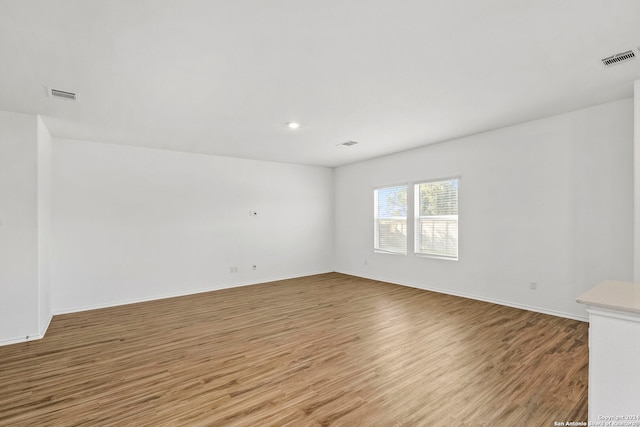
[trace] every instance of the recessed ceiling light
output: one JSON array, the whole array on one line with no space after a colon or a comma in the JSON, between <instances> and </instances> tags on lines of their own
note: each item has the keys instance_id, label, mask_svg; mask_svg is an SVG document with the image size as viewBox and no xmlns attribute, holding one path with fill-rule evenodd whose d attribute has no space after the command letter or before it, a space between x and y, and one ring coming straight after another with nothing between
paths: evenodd
<instances>
[{"instance_id":1,"label":"recessed ceiling light","mask_svg":"<svg viewBox=\"0 0 640 427\"><path fill-rule=\"evenodd\" d=\"M296 122L287 122L286 125L291 129L298 129L300 126L300 124Z\"/></svg>"}]
</instances>

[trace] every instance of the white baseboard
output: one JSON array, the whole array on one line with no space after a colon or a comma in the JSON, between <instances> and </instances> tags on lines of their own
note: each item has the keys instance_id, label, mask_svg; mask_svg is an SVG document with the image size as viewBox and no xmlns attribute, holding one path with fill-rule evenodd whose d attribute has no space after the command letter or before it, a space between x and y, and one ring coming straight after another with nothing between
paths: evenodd
<instances>
[{"instance_id":1,"label":"white baseboard","mask_svg":"<svg viewBox=\"0 0 640 427\"><path fill-rule=\"evenodd\" d=\"M47 322L38 335L23 337L18 337L0 340L0 346L13 344L42 339L45 335L54 315L59 315L117 306L190 295L201 293L271 282L275 281L292 279L319 274L329 273L329 271L320 271L307 274L300 276L289 276L269 278L255 282L245 282L225 285L221 287L216 287L164 294L136 299L125 300L97 305L57 310L48 318ZM341 271L335 271L338 273L345 274L377 281L380 281L408 287L477 300L520 309L581 321L588 322L588 317L528 305L474 295L460 292L454 292L437 287L427 286L387 279L368 276Z\"/></svg>"},{"instance_id":2,"label":"white baseboard","mask_svg":"<svg viewBox=\"0 0 640 427\"><path fill-rule=\"evenodd\" d=\"M53 316L54 315L50 313L47 320L45 325L44 326L40 331L40 334L39 339L44 338L45 335L51 323Z\"/></svg>"},{"instance_id":3,"label":"white baseboard","mask_svg":"<svg viewBox=\"0 0 640 427\"><path fill-rule=\"evenodd\" d=\"M353 274L348 272L336 271L339 273L360 277L372 280L385 282L398 285L410 287L418 289L436 292L449 295L467 298L476 300L505 306L545 314L581 321L588 322L588 316L580 316L572 313L568 313L534 306L496 299L460 292L455 292L437 287L427 286L387 279L365 276L358 274Z\"/></svg>"},{"instance_id":4,"label":"white baseboard","mask_svg":"<svg viewBox=\"0 0 640 427\"><path fill-rule=\"evenodd\" d=\"M33 338L30 337L26 338L24 337L21 337L17 338L12 338L0 340L0 346L2 346L20 343L24 342L29 341Z\"/></svg>"},{"instance_id":5,"label":"white baseboard","mask_svg":"<svg viewBox=\"0 0 640 427\"><path fill-rule=\"evenodd\" d=\"M47 322L37 335L31 335L0 340L0 347L2 346L20 343L38 340L44 338L44 337L54 315L49 315Z\"/></svg>"},{"instance_id":6,"label":"white baseboard","mask_svg":"<svg viewBox=\"0 0 640 427\"><path fill-rule=\"evenodd\" d=\"M301 275L266 278L259 281L244 282L229 284L225 284L221 286L191 290L180 292L162 294L146 297L123 300L88 306L76 307L54 310L54 315L59 315L119 306L164 299L192 295L226 289L272 282L276 281L292 279L319 274L328 273L332 271L319 271Z\"/></svg>"}]
</instances>

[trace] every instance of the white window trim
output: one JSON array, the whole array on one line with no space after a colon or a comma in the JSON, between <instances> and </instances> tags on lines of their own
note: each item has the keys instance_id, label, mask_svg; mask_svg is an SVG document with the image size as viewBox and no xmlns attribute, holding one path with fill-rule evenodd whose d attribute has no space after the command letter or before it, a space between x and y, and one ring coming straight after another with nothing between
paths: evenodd
<instances>
[{"instance_id":1,"label":"white window trim","mask_svg":"<svg viewBox=\"0 0 640 427\"><path fill-rule=\"evenodd\" d=\"M460 187L461 176L448 176L450 177L435 178L435 179L416 181L411 183L413 189L412 193L414 193L414 199L412 215L412 221L415 225L419 218L417 212L419 208L416 204L417 197L417 193L419 185L452 180L457 180ZM417 252L415 245L415 227L413 232L414 242L412 246L412 254L417 257L447 260L452 261L458 261L460 257L459 249L460 221L459 207L460 203L459 191L457 200L458 208L457 222L458 228L458 240L456 250L457 257L451 257Z\"/></svg>"},{"instance_id":2,"label":"white window trim","mask_svg":"<svg viewBox=\"0 0 640 427\"><path fill-rule=\"evenodd\" d=\"M377 206L376 191L383 188L407 185L407 215L406 219L407 235L407 249L406 253L387 251L376 248L377 234L377 212L374 214L373 223L374 233L373 252L377 254L407 256L413 256L417 258L425 258L438 260L455 261L460 261L460 245L458 240L457 257L449 257L419 253L416 252L415 243L416 205L416 191L417 185L456 179L460 188L462 177L461 175L450 176L442 177L384 185L373 187L374 197L374 205L377 211ZM460 193L458 193L458 239L460 235Z\"/></svg>"},{"instance_id":3,"label":"white window trim","mask_svg":"<svg viewBox=\"0 0 640 427\"><path fill-rule=\"evenodd\" d=\"M373 248L375 253L390 255L406 256L410 254L410 251L413 251L413 247L409 246L411 237L413 232L413 226L410 221L409 213L412 205L413 197L410 190L412 185L410 182L402 182L400 183L377 186L373 188L374 198L374 216L373 220L374 236ZM378 190L390 187L398 187L401 186L406 186L407 190L407 217L395 217L398 219L403 219L406 221L407 235L407 246L405 252L397 252L376 248L376 242L379 240L377 223L378 219L377 212L378 203L377 196L377 190Z\"/></svg>"}]
</instances>

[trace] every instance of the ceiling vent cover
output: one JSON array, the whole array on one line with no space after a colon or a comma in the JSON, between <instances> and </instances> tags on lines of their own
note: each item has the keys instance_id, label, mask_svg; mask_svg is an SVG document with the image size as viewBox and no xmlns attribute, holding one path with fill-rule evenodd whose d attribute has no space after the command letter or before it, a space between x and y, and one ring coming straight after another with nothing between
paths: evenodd
<instances>
[{"instance_id":1,"label":"ceiling vent cover","mask_svg":"<svg viewBox=\"0 0 640 427\"><path fill-rule=\"evenodd\" d=\"M625 52L616 54L606 58L602 59L602 63L607 67L608 67L635 59L636 54L631 50Z\"/></svg>"},{"instance_id":2,"label":"ceiling vent cover","mask_svg":"<svg viewBox=\"0 0 640 427\"><path fill-rule=\"evenodd\" d=\"M341 146L348 147L358 144L358 143L359 142L350 140L339 144L337 145Z\"/></svg>"},{"instance_id":3,"label":"ceiling vent cover","mask_svg":"<svg viewBox=\"0 0 640 427\"><path fill-rule=\"evenodd\" d=\"M77 94L75 93L49 88L49 96L55 98L67 100L72 101L76 101L77 99Z\"/></svg>"}]
</instances>

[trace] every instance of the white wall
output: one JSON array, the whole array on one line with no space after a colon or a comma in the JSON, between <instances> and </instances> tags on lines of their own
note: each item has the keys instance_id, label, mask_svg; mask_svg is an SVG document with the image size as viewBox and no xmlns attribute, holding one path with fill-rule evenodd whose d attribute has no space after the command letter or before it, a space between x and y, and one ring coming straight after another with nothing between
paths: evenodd
<instances>
[{"instance_id":1,"label":"white wall","mask_svg":"<svg viewBox=\"0 0 640 427\"><path fill-rule=\"evenodd\" d=\"M38 261L37 200L37 116L0 111L0 288L0 345L25 340L27 336L31 337L38 336L40 330L38 322Z\"/></svg>"},{"instance_id":2,"label":"white wall","mask_svg":"<svg viewBox=\"0 0 640 427\"><path fill-rule=\"evenodd\" d=\"M586 320L585 309L574 301L576 297L605 279L632 280L633 273L633 100L626 99L598 106L338 168L335 172L335 269L340 272L503 303ZM373 253L373 187L461 175L459 202L459 261ZM538 290L529 290L530 281L537 282Z\"/></svg>"},{"instance_id":3,"label":"white wall","mask_svg":"<svg viewBox=\"0 0 640 427\"><path fill-rule=\"evenodd\" d=\"M59 313L211 290L232 286L332 271L333 225L332 169L113 145L91 142L53 139L53 201L54 253L53 257L52 302L54 312ZM238 266L239 273L230 273L230 266ZM257 216L249 217L249 210L257 211Z\"/></svg>"},{"instance_id":4,"label":"white wall","mask_svg":"<svg viewBox=\"0 0 640 427\"><path fill-rule=\"evenodd\" d=\"M40 117L37 117L37 155L38 159L37 180L37 198L38 256L38 277L39 335L43 336L51 320L50 293L50 271L52 228L52 137Z\"/></svg>"},{"instance_id":5,"label":"white wall","mask_svg":"<svg viewBox=\"0 0 640 427\"><path fill-rule=\"evenodd\" d=\"M634 282L640 282L640 80L636 80L634 83L634 168L634 252Z\"/></svg>"}]
</instances>

